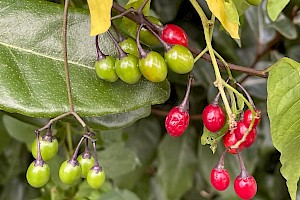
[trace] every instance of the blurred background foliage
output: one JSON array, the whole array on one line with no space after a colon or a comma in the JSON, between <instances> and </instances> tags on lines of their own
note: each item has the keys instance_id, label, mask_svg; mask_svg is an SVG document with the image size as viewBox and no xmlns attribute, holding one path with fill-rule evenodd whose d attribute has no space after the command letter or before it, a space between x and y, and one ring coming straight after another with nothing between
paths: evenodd
<instances>
[{"instance_id":1,"label":"blurred background foliage","mask_svg":"<svg viewBox=\"0 0 300 200\"><path fill-rule=\"evenodd\" d=\"M58 177L58 170L61 163L69 156L68 149L70 145L65 142L67 137L72 137L73 145L77 143L82 133L82 129L78 126L67 122L57 122L53 127L55 135L59 140L61 145L58 155L49 162L51 169L51 181L43 189L32 189L25 180L25 173L28 165L32 162L33 158L28 148L34 139L34 130L45 123L48 119L40 119L0 112L0 132L1 136L0 145L0 200L12 199L16 200L33 199L72 199L81 200L85 199L96 200L197 200L201 199L230 200L238 199L234 192L232 183L226 192L217 192L211 186L209 180L210 171L216 164L224 148L221 142L213 155L208 145L202 146L200 139L202 134L203 126L200 115L204 107L212 101L217 92L213 84L214 74L210 63L199 59L192 72L196 82L191 91L190 102L190 110L191 120L189 128L183 136L178 138L173 138L169 136L164 128L165 115L173 106L178 105L184 96L186 86L187 76L170 73L167 78L171 84L171 94L169 100L162 105L152 106L152 113L147 117L123 129L109 130L104 130L93 129L97 134L100 164L104 167L107 175L107 181L100 190L92 190L84 180L72 186L67 186L61 183ZM262 69L267 67L282 57L286 56L300 62L300 13L295 11L295 6L300 4L300 0L292 0L276 22L271 22L265 11L265 1L257 7L247 5L247 10L241 14L241 41L233 41L217 22L213 36L213 46L227 61L235 64ZM266 110L266 79L248 76L234 71L234 76L244 86L254 99L257 107L262 110L262 121L258 128L258 139L252 147L242 152L248 171L252 173L258 182L258 192L254 199L261 200L285 200L289 198L284 178L280 174L279 152L273 147L270 135L269 122ZM188 34L190 47L201 49L205 47L200 19L188 0L152 0L150 14L160 19L162 23L173 23L182 27ZM225 167L230 171L232 181L240 170L236 155L226 155ZM87 1L79 0L71 0L71 6L87 9ZM209 14L205 1L199 1L205 11ZM125 5L127 0L119 0L118 4ZM58 0L54 3L62 3Z\"/></svg>"}]
</instances>

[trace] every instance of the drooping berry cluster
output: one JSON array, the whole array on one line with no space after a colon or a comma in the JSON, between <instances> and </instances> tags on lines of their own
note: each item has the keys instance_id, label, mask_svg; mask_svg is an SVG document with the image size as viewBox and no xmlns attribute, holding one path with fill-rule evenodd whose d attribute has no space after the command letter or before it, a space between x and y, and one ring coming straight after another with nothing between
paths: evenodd
<instances>
[{"instance_id":1,"label":"drooping berry cluster","mask_svg":"<svg viewBox=\"0 0 300 200\"><path fill-rule=\"evenodd\" d=\"M79 180L81 177L86 179L88 183L92 188L97 189L101 187L105 180L105 173L102 168L99 164L96 151L96 141L91 138L92 133L90 132L83 136L80 141L71 159L63 162L60 167L59 172L59 177L62 182L66 184L72 184ZM48 128L45 136L41 137L39 131L36 131L36 136L37 136L32 145L32 153L36 160L31 163L27 170L26 177L29 184L33 187L38 188L42 187L49 181L50 177L50 169L49 165L45 162L53 158L57 154L58 148L58 142L56 138L52 136L50 128ZM92 142L94 151L94 155L92 156L89 151L88 146L88 142L90 139ZM77 157L78 152L81 145L84 140L85 142L85 150L82 154Z\"/></svg>"},{"instance_id":2,"label":"drooping berry cluster","mask_svg":"<svg viewBox=\"0 0 300 200\"><path fill-rule=\"evenodd\" d=\"M242 159L238 153L239 162L241 170L240 174L235 178L234 184L234 188L235 192L241 199L248 200L252 199L255 195L257 191L257 184L253 176L249 174L245 168L244 163ZM225 169L224 164L224 157L227 151L227 149L222 155L219 162L216 166L216 167L212 169L210 176L210 180L212 185L215 189L219 191L223 191L227 189L230 183L230 177L229 172Z\"/></svg>"},{"instance_id":3,"label":"drooping berry cluster","mask_svg":"<svg viewBox=\"0 0 300 200\"><path fill-rule=\"evenodd\" d=\"M159 25L161 24L155 17L147 17L140 15L143 19L161 28L160 35L159 35L149 27L143 24L138 28L136 40L129 37L126 39L117 32L119 43L108 30L108 33L113 41L118 51L118 58L115 59L111 56L103 54L100 50L98 42L98 36L96 36L97 61L95 63L95 70L99 78L111 82L115 82L119 78L123 81L129 84L134 84L138 82L143 75L148 80L152 82L161 82L165 80L169 69L179 74L185 74L191 71L194 65L194 59L192 54L187 47L188 41L186 34L178 25L169 24L163 27ZM151 45L153 38L163 44L165 51L164 56L155 51L147 51L143 49L140 42L145 41L147 36L151 40L149 44Z\"/></svg>"}]
</instances>

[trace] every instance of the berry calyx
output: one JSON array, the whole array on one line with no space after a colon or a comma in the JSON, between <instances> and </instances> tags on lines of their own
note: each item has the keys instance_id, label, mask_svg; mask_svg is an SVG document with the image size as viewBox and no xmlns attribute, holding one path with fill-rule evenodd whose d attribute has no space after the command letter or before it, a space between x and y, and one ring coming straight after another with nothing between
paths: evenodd
<instances>
[{"instance_id":1,"label":"berry calyx","mask_svg":"<svg viewBox=\"0 0 300 200\"><path fill-rule=\"evenodd\" d=\"M245 141L243 143L242 142L240 146L246 147L246 148L251 146L255 141L257 136L257 133L256 128L252 128L248 134ZM243 121L239 121L237 124L236 129L234 131L235 136L237 140L241 140L248 129Z\"/></svg>"},{"instance_id":2,"label":"berry calyx","mask_svg":"<svg viewBox=\"0 0 300 200\"><path fill-rule=\"evenodd\" d=\"M233 154L237 154L237 149L232 149L228 147L230 147L234 145L235 145L238 140L236 138L235 133L230 131L229 129L223 137L223 143L225 147L228 151L229 153ZM241 151L242 151L244 147L241 145L240 144L238 150Z\"/></svg>"},{"instance_id":3,"label":"berry calyx","mask_svg":"<svg viewBox=\"0 0 300 200\"><path fill-rule=\"evenodd\" d=\"M257 184L254 177L251 175L246 176L248 177L243 177L240 175L238 175L235 180L234 183L234 189L237 195L241 198L245 200L249 200L253 198L255 195L257 191Z\"/></svg>"},{"instance_id":4,"label":"berry calyx","mask_svg":"<svg viewBox=\"0 0 300 200\"><path fill-rule=\"evenodd\" d=\"M246 127L249 127L251 123L253 117L252 113L250 109L247 109L244 113L243 117L243 121ZM260 122L261 118L261 111L256 109L255 110L255 111L257 115L254 121L253 128L256 128Z\"/></svg>"},{"instance_id":5,"label":"berry calyx","mask_svg":"<svg viewBox=\"0 0 300 200\"><path fill-rule=\"evenodd\" d=\"M95 160L89 153L85 153L84 151L84 153L78 156L78 161L80 165L81 169L81 176L82 178L86 178L88 173L93 166L94 166Z\"/></svg>"},{"instance_id":6,"label":"berry calyx","mask_svg":"<svg viewBox=\"0 0 300 200\"><path fill-rule=\"evenodd\" d=\"M216 132L220 130L224 126L226 118L223 110L218 104L212 103L214 104L209 104L209 105L205 107L202 113L202 118L204 125L208 130L212 132Z\"/></svg>"},{"instance_id":7,"label":"berry calyx","mask_svg":"<svg viewBox=\"0 0 300 200\"><path fill-rule=\"evenodd\" d=\"M50 177L50 169L48 165L42 161L43 162L37 162L37 160L33 162L32 162L28 168L26 173L26 177L27 181L32 187L39 188L43 186L49 181Z\"/></svg>"},{"instance_id":8,"label":"berry calyx","mask_svg":"<svg viewBox=\"0 0 300 200\"><path fill-rule=\"evenodd\" d=\"M102 167L96 165L90 169L87 175L87 183L94 189L98 189L102 186L105 181L105 173Z\"/></svg>"},{"instance_id":9,"label":"berry calyx","mask_svg":"<svg viewBox=\"0 0 300 200\"><path fill-rule=\"evenodd\" d=\"M167 24L163 29L161 33L161 38L166 42L170 44L179 44L186 47L188 46L188 38L184 30L180 27L176 25L172 24Z\"/></svg>"},{"instance_id":10,"label":"berry calyx","mask_svg":"<svg viewBox=\"0 0 300 200\"><path fill-rule=\"evenodd\" d=\"M191 71L194 65L194 59L192 53L185 47L181 45L173 45L164 55L164 57L168 67L173 71L179 74L185 74Z\"/></svg>"},{"instance_id":11,"label":"berry calyx","mask_svg":"<svg viewBox=\"0 0 300 200\"><path fill-rule=\"evenodd\" d=\"M60 167L59 172L59 177L62 182L69 185L73 184L75 182L80 179L81 173L81 168L77 160L74 160L72 159L68 161L64 161Z\"/></svg>"}]
</instances>

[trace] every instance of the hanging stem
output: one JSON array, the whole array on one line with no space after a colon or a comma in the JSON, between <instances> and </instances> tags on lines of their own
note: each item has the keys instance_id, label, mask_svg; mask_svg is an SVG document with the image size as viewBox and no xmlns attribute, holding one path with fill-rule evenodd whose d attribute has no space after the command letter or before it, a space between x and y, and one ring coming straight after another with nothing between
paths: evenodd
<instances>
[{"instance_id":1,"label":"hanging stem","mask_svg":"<svg viewBox=\"0 0 300 200\"><path fill-rule=\"evenodd\" d=\"M68 58L67 41L67 32L68 14L69 0L65 0L64 14L63 19L63 36L62 40L63 46L64 64L65 74L67 88L69 104L69 111L72 112L74 111L74 106L73 106L71 88L70 79L68 62Z\"/></svg>"},{"instance_id":2,"label":"hanging stem","mask_svg":"<svg viewBox=\"0 0 300 200\"><path fill-rule=\"evenodd\" d=\"M214 83L215 85L218 89L221 95L227 114L229 119L228 120L230 129L234 128L236 125L236 123L228 101L226 96L222 82L223 79L222 79L219 68L218 63L217 63L213 48L211 44L211 35L210 26L211 24L207 18L204 12L196 0L190 0L191 3L196 10L200 17L201 18L204 30L205 39L209 53L211 58L215 73L216 79Z\"/></svg>"},{"instance_id":3,"label":"hanging stem","mask_svg":"<svg viewBox=\"0 0 300 200\"><path fill-rule=\"evenodd\" d=\"M119 59L123 58L127 56L126 52L122 49L113 36L110 31L107 31L108 34L112 40L114 44L117 49L119 55Z\"/></svg>"},{"instance_id":4,"label":"hanging stem","mask_svg":"<svg viewBox=\"0 0 300 200\"><path fill-rule=\"evenodd\" d=\"M184 98L182 102L179 106L179 107L181 111L185 111L189 109L189 98L191 87L192 83L193 85L194 79L193 75L189 75L189 77L187 87L186 93Z\"/></svg>"}]
</instances>

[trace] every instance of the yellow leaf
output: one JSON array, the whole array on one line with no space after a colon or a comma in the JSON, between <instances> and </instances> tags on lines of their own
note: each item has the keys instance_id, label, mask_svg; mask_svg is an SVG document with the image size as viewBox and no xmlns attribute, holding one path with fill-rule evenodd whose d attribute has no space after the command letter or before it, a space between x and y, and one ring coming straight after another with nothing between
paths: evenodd
<instances>
[{"instance_id":1,"label":"yellow leaf","mask_svg":"<svg viewBox=\"0 0 300 200\"><path fill-rule=\"evenodd\" d=\"M90 12L91 20L91 28L90 35L93 36L106 32L110 27L111 25L111 10L113 2L113 0L88 0L88 4Z\"/></svg>"},{"instance_id":2,"label":"yellow leaf","mask_svg":"<svg viewBox=\"0 0 300 200\"><path fill-rule=\"evenodd\" d=\"M216 17L221 23L222 25L232 38L239 39L239 33L238 35L239 29L239 16L236 8L232 0L206 0L210 10Z\"/></svg>"}]
</instances>

